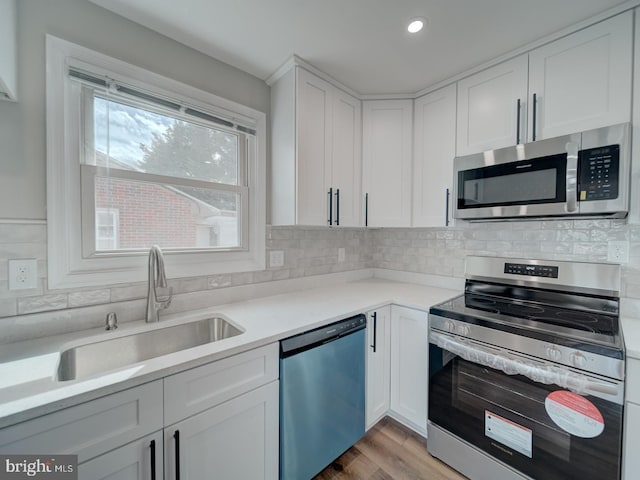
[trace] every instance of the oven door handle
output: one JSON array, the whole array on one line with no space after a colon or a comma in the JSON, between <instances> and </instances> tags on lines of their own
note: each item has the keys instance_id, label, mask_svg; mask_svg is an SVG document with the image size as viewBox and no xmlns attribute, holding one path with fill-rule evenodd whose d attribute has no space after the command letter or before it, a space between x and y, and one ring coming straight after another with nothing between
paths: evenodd
<instances>
[{"instance_id":1,"label":"oven door handle","mask_svg":"<svg viewBox=\"0 0 640 480\"><path fill-rule=\"evenodd\" d=\"M570 213L578 211L577 200L577 190L578 148L578 144L574 142L568 142L566 145L567 155L566 178L566 211Z\"/></svg>"},{"instance_id":2,"label":"oven door handle","mask_svg":"<svg viewBox=\"0 0 640 480\"><path fill-rule=\"evenodd\" d=\"M534 363L522 357L517 357L497 348L486 347L466 342L442 333L430 330L430 341L442 349L450 352L470 362L489 367L493 369L500 370L509 375L522 375L537 383L548 384L554 384L580 394L592 394L601 398L605 397L617 403L622 403L622 395L618 383L607 383L556 365Z\"/></svg>"}]
</instances>

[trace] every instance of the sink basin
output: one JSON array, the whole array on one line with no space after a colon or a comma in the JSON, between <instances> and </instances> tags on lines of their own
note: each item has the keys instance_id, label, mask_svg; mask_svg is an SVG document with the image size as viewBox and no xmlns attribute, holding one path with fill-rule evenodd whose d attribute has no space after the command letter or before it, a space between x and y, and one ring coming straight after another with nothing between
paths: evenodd
<instances>
[{"instance_id":1,"label":"sink basin","mask_svg":"<svg viewBox=\"0 0 640 480\"><path fill-rule=\"evenodd\" d=\"M220 316L163 328L130 335L82 345L62 351L57 371L57 381L73 380L86 377L97 373L104 372L160 356L232 337L241 334L241 330Z\"/></svg>"}]
</instances>

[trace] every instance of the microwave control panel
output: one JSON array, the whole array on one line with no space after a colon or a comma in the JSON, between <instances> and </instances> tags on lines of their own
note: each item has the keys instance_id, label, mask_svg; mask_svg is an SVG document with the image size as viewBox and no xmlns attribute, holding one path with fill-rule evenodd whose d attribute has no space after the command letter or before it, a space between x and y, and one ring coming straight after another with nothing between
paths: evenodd
<instances>
[{"instance_id":1,"label":"microwave control panel","mask_svg":"<svg viewBox=\"0 0 640 480\"><path fill-rule=\"evenodd\" d=\"M579 160L578 177L579 181L578 190L579 194L578 197L580 201L590 201L616 199L618 195L619 161L620 153L620 149L619 145L610 145L608 146L582 150L579 152Z\"/></svg>"}]
</instances>

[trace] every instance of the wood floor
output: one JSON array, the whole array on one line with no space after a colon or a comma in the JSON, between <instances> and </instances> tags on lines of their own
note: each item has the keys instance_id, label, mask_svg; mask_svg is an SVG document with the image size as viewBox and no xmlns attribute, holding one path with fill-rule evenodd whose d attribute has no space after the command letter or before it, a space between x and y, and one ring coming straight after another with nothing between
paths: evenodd
<instances>
[{"instance_id":1,"label":"wood floor","mask_svg":"<svg viewBox=\"0 0 640 480\"><path fill-rule=\"evenodd\" d=\"M428 454L426 447L426 440L389 417L385 417L380 422L370 429L364 437L331 465L316 476L314 480L343 480L347 479L380 480L461 480L467 479L438 460Z\"/></svg>"}]
</instances>

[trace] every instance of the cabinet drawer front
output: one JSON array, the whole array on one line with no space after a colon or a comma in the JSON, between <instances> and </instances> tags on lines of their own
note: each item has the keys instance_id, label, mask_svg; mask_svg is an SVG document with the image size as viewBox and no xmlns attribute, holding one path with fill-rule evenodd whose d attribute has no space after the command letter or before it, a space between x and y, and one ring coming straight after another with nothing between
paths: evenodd
<instances>
[{"instance_id":1,"label":"cabinet drawer front","mask_svg":"<svg viewBox=\"0 0 640 480\"><path fill-rule=\"evenodd\" d=\"M162 380L150 383L69 408L0 430L0 452L7 454L77 454L80 463L162 428Z\"/></svg>"},{"instance_id":2,"label":"cabinet drawer front","mask_svg":"<svg viewBox=\"0 0 640 480\"><path fill-rule=\"evenodd\" d=\"M167 377L164 383L165 416L164 421L165 425L170 425L174 423L276 379L279 375L279 344L275 343L227 358L199 367Z\"/></svg>"},{"instance_id":3,"label":"cabinet drawer front","mask_svg":"<svg viewBox=\"0 0 640 480\"><path fill-rule=\"evenodd\" d=\"M640 404L640 360L634 359L627 359L627 387L626 400L635 402Z\"/></svg>"}]
</instances>

